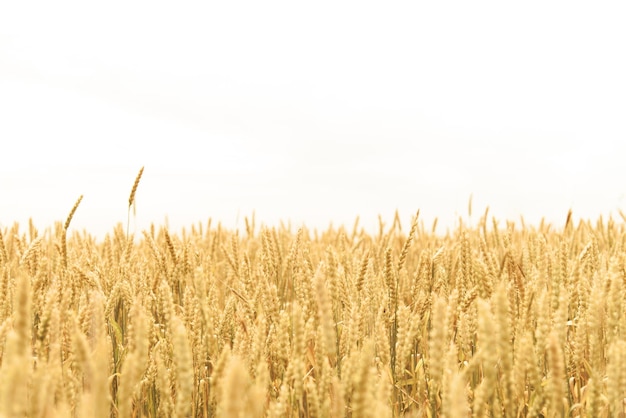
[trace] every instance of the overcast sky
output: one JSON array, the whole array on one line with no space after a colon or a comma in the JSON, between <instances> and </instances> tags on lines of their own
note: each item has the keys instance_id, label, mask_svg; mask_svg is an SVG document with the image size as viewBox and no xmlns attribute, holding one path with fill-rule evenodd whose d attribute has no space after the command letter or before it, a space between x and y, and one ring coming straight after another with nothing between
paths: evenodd
<instances>
[{"instance_id":1,"label":"overcast sky","mask_svg":"<svg viewBox=\"0 0 626 418\"><path fill-rule=\"evenodd\" d=\"M275 225L280 220L317 227L351 222L360 214L364 226L375 226L378 214L391 223L396 208L407 219L420 208L424 223L439 217L442 226L453 225L457 215L466 215L469 196L473 194L475 218L488 204L496 217L538 222L542 216L561 225L570 207L576 217L593 218L626 209L625 143L626 135L626 7L623 3L530 1L520 2L263 1L173 2L7 2L0 4L0 228L32 218L41 230L66 217L79 194L85 196L71 224L101 236L126 219L127 196L140 166L146 167L137 195L136 232L168 218L172 229L210 218L238 228L255 209L257 221Z\"/></svg>"}]
</instances>

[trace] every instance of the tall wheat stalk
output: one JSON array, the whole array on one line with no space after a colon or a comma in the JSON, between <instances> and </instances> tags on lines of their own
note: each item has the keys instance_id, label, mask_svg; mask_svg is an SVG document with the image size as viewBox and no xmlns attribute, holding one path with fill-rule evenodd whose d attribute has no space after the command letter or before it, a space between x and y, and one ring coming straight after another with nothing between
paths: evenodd
<instances>
[{"instance_id":1,"label":"tall wheat stalk","mask_svg":"<svg viewBox=\"0 0 626 418\"><path fill-rule=\"evenodd\" d=\"M127 241L129 237L130 213L131 207L135 210L136 209L135 202L135 197L138 187L140 181L144 171L144 167L142 166L137 175L134 182L129 196L128 203L127 220L126 237Z\"/></svg>"}]
</instances>

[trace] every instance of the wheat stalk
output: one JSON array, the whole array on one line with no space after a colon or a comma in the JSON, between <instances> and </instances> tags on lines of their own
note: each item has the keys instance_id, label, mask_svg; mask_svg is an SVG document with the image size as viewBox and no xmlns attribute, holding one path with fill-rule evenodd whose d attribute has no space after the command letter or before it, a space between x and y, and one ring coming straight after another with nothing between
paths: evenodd
<instances>
[{"instance_id":1,"label":"wheat stalk","mask_svg":"<svg viewBox=\"0 0 626 418\"><path fill-rule=\"evenodd\" d=\"M126 237L128 241L129 232L130 216L130 211L131 207L135 208L135 197L138 187L140 181L144 171L144 167L142 166L137 175L134 182L129 196L128 203L128 211L127 222Z\"/></svg>"}]
</instances>

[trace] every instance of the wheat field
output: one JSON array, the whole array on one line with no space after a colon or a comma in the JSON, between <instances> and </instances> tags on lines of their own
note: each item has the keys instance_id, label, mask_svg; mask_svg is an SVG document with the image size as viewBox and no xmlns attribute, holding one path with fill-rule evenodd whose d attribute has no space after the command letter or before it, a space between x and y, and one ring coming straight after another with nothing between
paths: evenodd
<instances>
[{"instance_id":1,"label":"wheat field","mask_svg":"<svg viewBox=\"0 0 626 418\"><path fill-rule=\"evenodd\" d=\"M41 232L31 222L24 230L17 224L0 232L0 417L538 417L623 417L626 391L626 223L613 220L575 221L570 213L560 226L543 223L535 226L498 221L485 212L475 227L460 221L452 232L440 236L419 221L419 212L405 229L397 216L387 225L381 220L378 233L367 233L357 224L321 231L255 225L255 218L246 219L245 231L228 230L210 220L174 234L156 225L134 237L122 223L99 242L87 232L72 231L70 222L80 203L79 198L66 219ZM129 214L141 175L140 171L128 200Z\"/></svg>"}]
</instances>

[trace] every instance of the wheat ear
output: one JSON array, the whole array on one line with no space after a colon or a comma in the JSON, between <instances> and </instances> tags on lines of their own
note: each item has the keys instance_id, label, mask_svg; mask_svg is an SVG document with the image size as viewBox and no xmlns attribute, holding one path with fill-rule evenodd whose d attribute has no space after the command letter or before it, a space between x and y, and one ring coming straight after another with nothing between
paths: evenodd
<instances>
[{"instance_id":1,"label":"wheat ear","mask_svg":"<svg viewBox=\"0 0 626 418\"><path fill-rule=\"evenodd\" d=\"M136 177L129 197L128 204L127 230L126 234L128 240L129 231L130 215L130 210L133 205L135 202L135 195L144 170L144 167L142 166L138 173Z\"/></svg>"}]
</instances>

